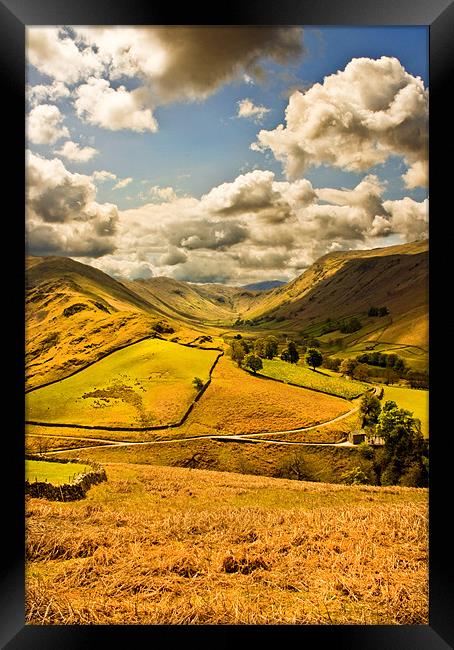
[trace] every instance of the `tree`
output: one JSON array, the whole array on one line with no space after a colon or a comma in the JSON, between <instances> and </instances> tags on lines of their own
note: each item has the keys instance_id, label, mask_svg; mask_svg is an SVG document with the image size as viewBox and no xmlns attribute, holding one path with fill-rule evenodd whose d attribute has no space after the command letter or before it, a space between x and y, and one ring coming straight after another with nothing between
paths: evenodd
<instances>
[{"instance_id":1,"label":"tree","mask_svg":"<svg viewBox=\"0 0 454 650\"><path fill-rule=\"evenodd\" d=\"M270 335L265 338L264 343L264 355L266 359L271 359L278 354L278 339L274 336Z\"/></svg>"},{"instance_id":2,"label":"tree","mask_svg":"<svg viewBox=\"0 0 454 650\"><path fill-rule=\"evenodd\" d=\"M381 317L382 317L389 314L389 311L387 307L385 306L381 307L380 308L378 311L378 316Z\"/></svg>"},{"instance_id":3,"label":"tree","mask_svg":"<svg viewBox=\"0 0 454 650\"><path fill-rule=\"evenodd\" d=\"M399 408L394 401L386 401L380 414L376 430L378 435L385 439L381 462L381 485L398 484L417 487L426 487L428 483L428 446L422 435L420 421L414 417L412 413L404 409Z\"/></svg>"},{"instance_id":4,"label":"tree","mask_svg":"<svg viewBox=\"0 0 454 650\"><path fill-rule=\"evenodd\" d=\"M263 365L261 358L256 355L252 353L250 353L245 357L244 362L245 367L250 368L255 375L258 370L262 369Z\"/></svg>"},{"instance_id":5,"label":"tree","mask_svg":"<svg viewBox=\"0 0 454 650\"><path fill-rule=\"evenodd\" d=\"M230 345L230 355L232 360L236 362L239 367L242 363L245 356L246 352L243 345L242 346L242 341L234 340Z\"/></svg>"},{"instance_id":6,"label":"tree","mask_svg":"<svg viewBox=\"0 0 454 650\"><path fill-rule=\"evenodd\" d=\"M281 360L282 360L286 362L290 362L290 353L289 355L288 349L284 349L281 354L280 356Z\"/></svg>"},{"instance_id":7,"label":"tree","mask_svg":"<svg viewBox=\"0 0 454 650\"><path fill-rule=\"evenodd\" d=\"M357 364L356 360L352 359L344 359L341 364L339 369L341 373L341 374L346 375L351 377L355 369Z\"/></svg>"},{"instance_id":8,"label":"tree","mask_svg":"<svg viewBox=\"0 0 454 650\"><path fill-rule=\"evenodd\" d=\"M315 371L315 368L321 366L323 359L322 354L317 349L313 348L308 348L305 358L306 363Z\"/></svg>"},{"instance_id":9,"label":"tree","mask_svg":"<svg viewBox=\"0 0 454 650\"><path fill-rule=\"evenodd\" d=\"M261 358L265 358L265 339L263 338L257 338L254 342L253 348L254 350L254 354L260 357Z\"/></svg>"},{"instance_id":10,"label":"tree","mask_svg":"<svg viewBox=\"0 0 454 650\"><path fill-rule=\"evenodd\" d=\"M371 425L377 423L381 410L381 405L379 399L375 396L369 393L365 393L361 400L360 405L359 411L363 418L362 426Z\"/></svg>"},{"instance_id":11,"label":"tree","mask_svg":"<svg viewBox=\"0 0 454 650\"><path fill-rule=\"evenodd\" d=\"M202 379L201 379L198 377L194 377L193 381L193 385L197 391L201 390L202 389L204 384L203 383Z\"/></svg>"},{"instance_id":12,"label":"tree","mask_svg":"<svg viewBox=\"0 0 454 650\"><path fill-rule=\"evenodd\" d=\"M290 363L296 364L298 362L299 358L299 353L298 353L296 344L292 341L288 341L287 346L287 351L288 349Z\"/></svg>"}]
</instances>

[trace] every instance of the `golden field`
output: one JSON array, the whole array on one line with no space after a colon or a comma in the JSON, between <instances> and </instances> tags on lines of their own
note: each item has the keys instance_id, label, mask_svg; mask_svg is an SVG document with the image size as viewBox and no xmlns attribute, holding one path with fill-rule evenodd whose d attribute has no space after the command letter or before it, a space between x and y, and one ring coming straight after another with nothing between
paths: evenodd
<instances>
[{"instance_id":1,"label":"golden field","mask_svg":"<svg viewBox=\"0 0 454 650\"><path fill-rule=\"evenodd\" d=\"M107 463L108 482L92 488L83 502L56 503L27 498L27 622L33 624L394 624L428 624L427 567L427 489L327 485L179 468L167 468Z\"/></svg>"}]
</instances>

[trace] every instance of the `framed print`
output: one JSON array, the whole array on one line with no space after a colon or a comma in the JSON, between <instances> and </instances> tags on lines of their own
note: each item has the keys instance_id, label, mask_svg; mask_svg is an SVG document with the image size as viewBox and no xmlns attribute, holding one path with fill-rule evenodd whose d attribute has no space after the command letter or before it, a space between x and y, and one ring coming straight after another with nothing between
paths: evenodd
<instances>
[{"instance_id":1,"label":"framed print","mask_svg":"<svg viewBox=\"0 0 454 650\"><path fill-rule=\"evenodd\" d=\"M5 506L10 506L1 587L2 646L10 649L94 645L100 639L188 640L231 643L238 634L336 643L349 648L449 648L454 642L450 548L445 509L450 464L447 299L443 318L437 314L450 263L442 243L449 242L450 105L446 98L452 79L454 9L449 2L328 3L230 4L220 17L191 6L179 11L134 2L122 5L3 0L0 5L5 124L12 141L5 149L5 231L15 246L5 246L5 322L17 322L6 336L5 426Z\"/></svg>"}]
</instances>

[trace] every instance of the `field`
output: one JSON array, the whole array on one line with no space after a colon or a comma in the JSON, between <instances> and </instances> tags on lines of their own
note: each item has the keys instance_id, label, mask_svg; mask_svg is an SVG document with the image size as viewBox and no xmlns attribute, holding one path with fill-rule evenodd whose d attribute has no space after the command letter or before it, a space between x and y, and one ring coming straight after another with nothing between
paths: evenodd
<instances>
[{"instance_id":1,"label":"field","mask_svg":"<svg viewBox=\"0 0 454 650\"><path fill-rule=\"evenodd\" d=\"M43 454L58 450L63 450L77 448L83 446L94 446L101 445L101 442L94 440L84 439L84 440L67 437L60 437L53 435L49 435L49 431L54 431L54 429L46 429L46 433L42 435L36 434L30 435L26 432L25 441L25 450L26 454ZM36 431L36 427L29 427L35 429ZM69 432L66 428L65 432Z\"/></svg>"},{"instance_id":2,"label":"field","mask_svg":"<svg viewBox=\"0 0 454 650\"><path fill-rule=\"evenodd\" d=\"M292 364L279 360L269 360L263 359L263 369L258 373L266 376L286 382L290 382L306 388L313 389L347 399L352 399L365 392L370 387L365 384L357 381L345 379L341 376L328 373L324 370L320 370L314 371L307 367L301 364Z\"/></svg>"},{"instance_id":3,"label":"field","mask_svg":"<svg viewBox=\"0 0 454 650\"><path fill-rule=\"evenodd\" d=\"M203 351L152 338L118 351L76 374L61 381L29 393L26 399L26 419L44 422L107 426L140 426L169 424L180 419L196 395L192 380L196 375L206 382L209 376L209 370L219 353L215 351Z\"/></svg>"},{"instance_id":4,"label":"field","mask_svg":"<svg viewBox=\"0 0 454 650\"><path fill-rule=\"evenodd\" d=\"M428 624L427 565L427 490L395 487L340 486L186 469L114 464L105 466L110 480L92 488L84 501L60 503L27 498L27 624L44 624Z\"/></svg>"},{"instance_id":5,"label":"field","mask_svg":"<svg viewBox=\"0 0 454 650\"><path fill-rule=\"evenodd\" d=\"M25 479L31 482L34 481L42 482L46 481L55 485L72 482L76 476L87 472L87 466L83 464L73 463L69 463L49 462L37 460L31 460L27 459L25 462Z\"/></svg>"},{"instance_id":6,"label":"field","mask_svg":"<svg viewBox=\"0 0 454 650\"><path fill-rule=\"evenodd\" d=\"M218 433L223 434L244 434L258 432L277 431L313 425L341 415L351 409L351 404L339 398L254 377L240 369L228 358L222 356L213 373L213 381L199 401L183 427L179 428L173 435L184 436Z\"/></svg>"},{"instance_id":7,"label":"field","mask_svg":"<svg viewBox=\"0 0 454 650\"><path fill-rule=\"evenodd\" d=\"M407 410L413 413L414 417L420 419L423 435L429 437L429 390L412 389L403 387L384 386L384 395L382 401L382 405L386 400L395 401L399 407Z\"/></svg>"}]
</instances>

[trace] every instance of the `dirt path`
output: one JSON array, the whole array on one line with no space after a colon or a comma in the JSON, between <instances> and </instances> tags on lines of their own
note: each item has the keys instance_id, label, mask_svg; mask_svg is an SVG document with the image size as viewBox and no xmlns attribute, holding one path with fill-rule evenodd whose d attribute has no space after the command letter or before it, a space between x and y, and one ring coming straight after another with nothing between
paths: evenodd
<instances>
[{"instance_id":1,"label":"dirt path","mask_svg":"<svg viewBox=\"0 0 454 650\"><path fill-rule=\"evenodd\" d=\"M274 444L294 444L310 446L351 446L351 443L343 441L339 443L313 443L293 441L275 441L262 438L263 436L278 435L284 435L290 433L298 433L318 429L346 418L359 410L359 405L341 415L319 424L299 428L255 433L244 435L232 435L206 434L198 436L193 436L181 438L170 438L162 440L132 441L122 441L109 439L93 438L77 436L63 436L71 440L88 441L92 441L104 443L99 445L88 445L66 449L62 449L45 452L45 455L50 455L64 453L68 451L90 449L115 446L139 446L155 444L169 444L204 439L210 439L225 442L264 442ZM27 434L33 437L61 438L61 435L45 434Z\"/></svg>"}]
</instances>

